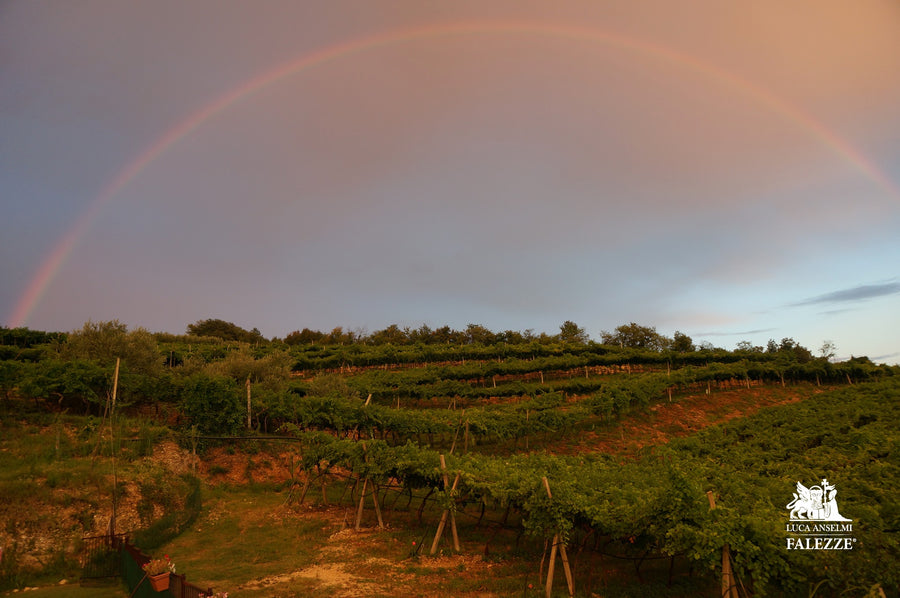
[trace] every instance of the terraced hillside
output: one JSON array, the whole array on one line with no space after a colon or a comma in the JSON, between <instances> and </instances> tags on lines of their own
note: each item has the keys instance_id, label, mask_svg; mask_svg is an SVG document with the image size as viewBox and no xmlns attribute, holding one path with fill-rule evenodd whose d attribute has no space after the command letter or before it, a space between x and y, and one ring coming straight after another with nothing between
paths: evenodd
<instances>
[{"instance_id":1,"label":"terraced hillside","mask_svg":"<svg viewBox=\"0 0 900 598\"><path fill-rule=\"evenodd\" d=\"M113 496L121 507L117 523L126 524L146 549L180 553L192 577L238 596L315 595L325 587L351 595L439 595L453 578L454 595L537 595L546 589L549 564L556 567L555 591L565 593L564 563L554 553L565 551L578 595L714 594L722 577L722 550L727 544L735 587L746 594L864 594L872 589L897 590L897 574L879 564L900 557L893 533L897 528L898 422L892 411L900 392L896 369L857 359L837 364L799 352L791 343L777 351L634 349L589 343L542 342L429 345L253 345L196 337L147 336L86 329L80 337L5 349L3 418L6 471L3 545L17 557L3 562L3 583L14 587L30 577L70 570L80 536L108 529ZM840 490L841 510L857 520L852 552L790 551L786 548L787 505L799 479L808 485L826 477ZM14 506L25 493L41 497L43 509L27 511ZM56 436L55 448L26 449L34 434ZM75 518L53 516L64 503L78 505Z\"/></svg>"}]
</instances>

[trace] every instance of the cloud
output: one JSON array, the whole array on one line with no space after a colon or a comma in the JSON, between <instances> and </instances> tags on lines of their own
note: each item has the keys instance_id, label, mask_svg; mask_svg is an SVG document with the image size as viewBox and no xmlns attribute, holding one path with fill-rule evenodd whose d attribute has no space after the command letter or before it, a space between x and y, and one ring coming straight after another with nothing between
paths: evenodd
<instances>
[{"instance_id":1,"label":"cloud","mask_svg":"<svg viewBox=\"0 0 900 598\"><path fill-rule=\"evenodd\" d=\"M879 297L900 293L900 282L888 282L890 283L879 284L861 285L854 287L840 290L809 298L799 302L790 305L794 307L811 305L859 301Z\"/></svg>"},{"instance_id":2,"label":"cloud","mask_svg":"<svg viewBox=\"0 0 900 598\"><path fill-rule=\"evenodd\" d=\"M757 329L753 330L729 332L730 331L718 332L705 332L697 333L693 336L701 337L716 336L742 336L759 334L777 330L774 328L765 328L763 329Z\"/></svg>"},{"instance_id":3,"label":"cloud","mask_svg":"<svg viewBox=\"0 0 900 598\"><path fill-rule=\"evenodd\" d=\"M833 316L845 313L848 313L858 311L857 309L853 308L844 308L842 309L837 309L820 312L820 315L825 316Z\"/></svg>"}]
</instances>

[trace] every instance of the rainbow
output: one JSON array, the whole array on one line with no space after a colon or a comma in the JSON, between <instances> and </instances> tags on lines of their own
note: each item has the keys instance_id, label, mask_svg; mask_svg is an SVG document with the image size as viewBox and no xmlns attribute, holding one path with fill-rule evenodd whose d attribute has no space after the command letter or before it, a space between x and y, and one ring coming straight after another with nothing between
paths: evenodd
<instances>
[{"instance_id":1,"label":"rainbow","mask_svg":"<svg viewBox=\"0 0 900 598\"><path fill-rule=\"evenodd\" d=\"M389 45L424 39L477 34L522 34L561 37L573 40L606 45L635 53L711 79L751 99L763 107L808 132L867 177L899 199L900 192L889 178L852 146L816 119L765 89L718 67L667 47L644 40L586 27L535 22L463 22L396 30L342 42L308 53L280 65L243 83L200 108L169 129L127 164L107 183L55 245L43 261L20 298L8 320L13 327L24 326L66 260L98 214L113 198L161 155L215 116L257 92L286 78L337 59Z\"/></svg>"}]
</instances>

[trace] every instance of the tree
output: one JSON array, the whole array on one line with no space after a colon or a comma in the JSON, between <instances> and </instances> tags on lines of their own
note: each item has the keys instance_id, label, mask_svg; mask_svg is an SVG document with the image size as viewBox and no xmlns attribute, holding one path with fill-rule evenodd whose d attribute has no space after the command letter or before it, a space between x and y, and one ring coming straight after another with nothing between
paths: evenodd
<instances>
[{"instance_id":1,"label":"tree","mask_svg":"<svg viewBox=\"0 0 900 598\"><path fill-rule=\"evenodd\" d=\"M314 344L317 342L322 342L326 335L319 331L310 330L309 328L305 328L301 331L294 331L285 336L284 342L289 345Z\"/></svg>"},{"instance_id":2,"label":"tree","mask_svg":"<svg viewBox=\"0 0 900 598\"><path fill-rule=\"evenodd\" d=\"M739 351L749 353L763 353L763 347L759 346L755 346L749 341L743 340L745 341L739 341L736 345L736 350Z\"/></svg>"},{"instance_id":3,"label":"tree","mask_svg":"<svg viewBox=\"0 0 900 598\"><path fill-rule=\"evenodd\" d=\"M498 334L498 339L505 343L510 344L521 344L526 342L526 338L521 332L511 330L507 330L503 332Z\"/></svg>"},{"instance_id":4,"label":"tree","mask_svg":"<svg viewBox=\"0 0 900 598\"><path fill-rule=\"evenodd\" d=\"M623 347L645 349L659 351L664 349L671 345L671 340L657 333L655 327L651 327L641 326L633 322L626 325L621 325L616 328L614 334L603 330L601 333L601 342L604 344L616 345Z\"/></svg>"},{"instance_id":5,"label":"tree","mask_svg":"<svg viewBox=\"0 0 900 598\"><path fill-rule=\"evenodd\" d=\"M792 338L784 337L776 350L777 354L790 360L796 361L800 363L806 363L812 360L813 357L810 351L798 343ZM771 347L775 341L770 341L769 346Z\"/></svg>"},{"instance_id":6,"label":"tree","mask_svg":"<svg viewBox=\"0 0 900 598\"><path fill-rule=\"evenodd\" d=\"M414 343L430 344L430 343L434 342L433 333L434 332L427 324L423 324L417 329L408 331L409 340Z\"/></svg>"},{"instance_id":7,"label":"tree","mask_svg":"<svg viewBox=\"0 0 900 598\"><path fill-rule=\"evenodd\" d=\"M442 344L453 344L466 342L466 333L454 330L445 325L433 331L432 336L434 338L434 342Z\"/></svg>"},{"instance_id":8,"label":"tree","mask_svg":"<svg viewBox=\"0 0 900 598\"><path fill-rule=\"evenodd\" d=\"M401 330L397 324L392 324L383 330L377 331L370 335L369 340L374 344L388 344L401 345L406 344L409 339L408 333L408 329Z\"/></svg>"},{"instance_id":9,"label":"tree","mask_svg":"<svg viewBox=\"0 0 900 598\"><path fill-rule=\"evenodd\" d=\"M352 333L345 333L342 326L336 326L322 341L328 344L336 344L341 345L352 342L353 338Z\"/></svg>"},{"instance_id":10,"label":"tree","mask_svg":"<svg viewBox=\"0 0 900 598\"><path fill-rule=\"evenodd\" d=\"M588 342L589 338L584 328L579 327L574 322L566 320L560 327L560 333L559 337L562 342L584 344Z\"/></svg>"},{"instance_id":11,"label":"tree","mask_svg":"<svg viewBox=\"0 0 900 598\"><path fill-rule=\"evenodd\" d=\"M201 320L187 326L187 334L197 336L208 336L220 338L226 341L234 341L254 343L267 341L255 327L252 331L248 331L233 323L218 319L208 319L206 320Z\"/></svg>"},{"instance_id":12,"label":"tree","mask_svg":"<svg viewBox=\"0 0 900 598\"><path fill-rule=\"evenodd\" d=\"M834 342L830 340L823 341L823 343L819 351L823 360L830 361L834 358L835 354L837 348Z\"/></svg>"},{"instance_id":13,"label":"tree","mask_svg":"<svg viewBox=\"0 0 900 598\"><path fill-rule=\"evenodd\" d=\"M129 333L126 325L116 320L101 322L86 322L82 328L69 334L66 342L60 345L60 356L67 360L91 360L110 370L114 367L117 358L121 359L122 365L130 372L153 376L160 373L164 359L153 336L145 329L139 327Z\"/></svg>"},{"instance_id":14,"label":"tree","mask_svg":"<svg viewBox=\"0 0 900 598\"><path fill-rule=\"evenodd\" d=\"M481 325L471 323L467 325L465 333L466 341L469 343L475 343L487 345L495 342L496 338L495 334L485 327Z\"/></svg>"},{"instance_id":15,"label":"tree","mask_svg":"<svg viewBox=\"0 0 900 598\"><path fill-rule=\"evenodd\" d=\"M679 331L675 331L672 345L672 349L677 352L693 352L695 349L692 339L688 335L684 334Z\"/></svg>"}]
</instances>

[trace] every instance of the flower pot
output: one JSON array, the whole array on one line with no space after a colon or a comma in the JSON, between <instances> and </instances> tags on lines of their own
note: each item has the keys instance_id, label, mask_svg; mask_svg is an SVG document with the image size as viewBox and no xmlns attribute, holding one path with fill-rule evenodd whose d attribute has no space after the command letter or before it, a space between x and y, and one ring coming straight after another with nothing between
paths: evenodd
<instances>
[{"instance_id":1,"label":"flower pot","mask_svg":"<svg viewBox=\"0 0 900 598\"><path fill-rule=\"evenodd\" d=\"M149 582L154 590L158 592L165 590L169 588L170 576L169 572L159 574L155 575L148 575Z\"/></svg>"}]
</instances>

